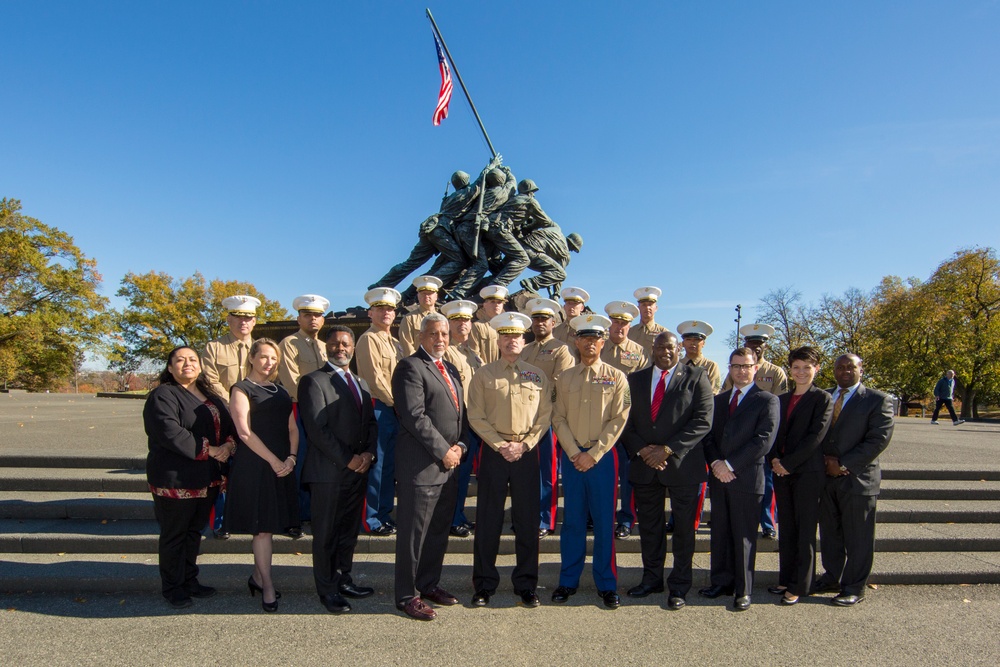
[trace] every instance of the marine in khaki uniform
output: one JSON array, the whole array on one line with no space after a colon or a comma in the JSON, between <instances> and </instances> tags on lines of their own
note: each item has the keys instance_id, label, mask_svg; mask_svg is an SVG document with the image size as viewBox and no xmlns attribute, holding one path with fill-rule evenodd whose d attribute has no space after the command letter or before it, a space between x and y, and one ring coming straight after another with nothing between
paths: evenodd
<instances>
[{"instance_id":1,"label":"marine in khaki uniform","mask_svg":"<svg viewBox=\"0 0 1000 667\"><path fill-rule=\"evenodd\" d=\"M395 489L394 485L395 445L399 425L393 410L394 402L392 394L391 379L396 366L403 359L402 348L390 332L401 297L399 292L391 288L377 288L367 291L364 297L369 306L370 328L361 335L356 343L355 356L359 375L367 384L375 401L375 413L378 426L378 441L376 459L369 472L366 513L364 528L373 535L384 536L395 534L396 528L390 514L394 506Z\"/></svg>"},{"instance_id":2,"label":"marine in khaki uniform","mask_svg":"<svg viewBox=\"0 0 1000 667\"><path fill-rule=\"evenodd\" d=\"M714 330L712 326L706 322L689 320L677 325L677 333L681 336L685 354L680 363L704 368L715 394L720 392L722 381L721 373L718 364L703 356L702 352L704 348L707 337L712 334Z\"/></svg>"},{"instance_id":3,"label":"marine in khaki uniform","mask_svg":"<svg viewBox=\"0 0 1000 667\"><path fill-rule=\"evenodd\" d=\"M224 298L221 304L228 312L226 321L230 332L207 343L202 358L203 371L212 388L228 406L229 392L232 385L244 379L247 374L247 361L253 340L251 336L256 320L256 309L262 304L259 299L246 295L238 295Z\"/></svg>"},{"instance_id":4,"label":"marine in khaki uniform","mask_svg":"<svg viewBox=\"0 0 1000 667\"><path fill-rule=\"evenodd\" d=\"M527 302L524 313L531 318L531 328L536 340L524 347L519 359L541 369L552 383L565 370L575 365L576 361L568 346L553 336L555 316L559 309L558 303L550 299L534 298ZM545 537L555 530L558 498L559 451L551 428L547 428L537 446L540 462L541 498L539 525L539 537Z\"/></svg>"},{"instance_id":5,"label":"marine in khaki uniform","mask_svg":"<svg viewBox=\"0 0 1000 667\"><path fill-rule=\"evenodd\" d=\"M511 502L511 514L515 535L515 564L512 575L513 588L526 608L540 605L536 591L538 578L539 542L535 530L539 509L539 458L532 450L549 427L552 408L550 383L543 371L519 358L524 345L523 335L532 321L524 314L511 312L494 317L490 325L498 332L501 358L485 366L475 374L469 390L468 411L470 425L483 441L478 477L477 524L474 545L473 581L475 592L471 602L475 606L487 606L501 579L496 566L509 487Z\"/></svg>"},{"instance_id":6,"label":"marine in khaki uniform","mask_svg":"<svg viewBox=\"0 0 1000 667\"><path fill-rule=\"evenodd\" d=\"M326 346L319 341L318 335L325 322L324 315L329 308L329 301L322 296L311 294L296 297L293 301L293 309L298 312L297 321L299 328L297 332L283 339L278 346L281 352L278 367L278 376L281 384L289 394L295 404L294 413L299 432L299 443L297 453L295 473L297 481L301 482L301 473L308 449L308 443L304 427L298 412L297 400L299 379L305 375L314 372L326 364L327 359ZM309 491L299 483L299 520L304 521L311 521L311 501ZM291 527L287 533L290 537L301 537L301 527Z\"/></svg>"},{"instance_id":7,"label":"marine in khaki uniform","mask_svg":"<svg viewBox=\"0 0 1000 667\"><path fill-rule=\"evenodd\" d=\"M772 326L760 323L743 325L739 331L744 338L744 345L755 352L758 364L758 369L754 377L754 384L759 388L775 395L787 394L788 388L787 375L782 368L766 360L764 356L769 338L774 336L775 330ZM765 486L760 523L763 537L767 539L776 539L776 506L773 490L773 472L770 467L765 465L764 470ZM733 385L731 377L728 373L721 391L728 391Z\"/></svg>"},{"instance_id":8,"label":"marine in khaki uniform","mask_svg":"<svg viewBox=\"0 0 1000 667\"><path fill-rule=\"evenodd\" d=\"M586 314L575 318L570 322L577 334L576 343L581 363L564 371L556 381L556 400L553 413L553 426L563 452L562 475L564 494L564 519L560 543L561 565L559 584L551 596L554 603L566 602L577 590L586 555L586 528L588 512L593 519L594 529L592 570L598 593L606 607L614 609L620 606L614 548L614 527L617 451L614 446L626 422L631 404L626 375L600 359L600 353L611 322L602 315Z\"/></svg>"},{"instance_id":9,"label":"marine in khaki uniform","mask_svg":"<svg viewBox=\"0 0 1000 667\"><path fill-rule=\"evenodd\" d=\"M202 366L205 376L215 391L228 407L231 386L247 377L247 363L252 342L251 334L256 322L256 309L262 304L259 299L246 295L235 295L222 300L223 308L228 311L227 321L230 331L218 339L208 342L202 356ZM218 539L229 539L229 533L222 530L226 497L225 491L221 491L217 497L214 509L214 519L212 523L213 535Z\"/></svg>"},{"instance_id":10,"label":"marine in khaki uniform","mask_svg":"<svg viewBox=\"0 0 1000 667\"><path fill-rule=\"evenodd\" d=\"M621 301L614 301L605 305L605 311L611 320L608 337L601 354L601 359L627 375L649 365L649 361L646 353L640 344L628 338L631 323L639 316L639 309L632 303ZM636 512L633 492L629 476L629 458L623 444L616 443L619 457L619 496L620 508L616 514L615 538L623 539L631 535L635 522Z\"/></svg>"},{"instance_id":11,"label":"marine in khaki uniform","mask_svg":"<svg viewBox=\"0 0 1000 667\"><path fill-rule=\"evenodd\" d=\"M473 318L478 308L475 302L464 300L457 300L445 304L441 309L441 313L448 318L449 328L449 345L443 356L444 360L451 362L457 368L463 387L469 387L475 373L485 365L475 349L471 346L470 339ZM457 498L450 534L457 537L467 538L473 532L473 526L465 514L465 505L474 462L479 452L480 439L471 432L463 435L463 441L467 446L467 454L459 466L457 474L458 487ZM468 405L468 393L464 392L463 398Z\"/></svg>"},{"instance_id":12,"label":"marine in khaki uniform","mask_svg":"<svg viewBox=\"0 0 1000 667\"><path fill-rule=\"evenodd\" d=\"M412 282L417 291L418 309L405 315L402 319L399 328L399 341L404 357L412 355L419 346L418 338L422 321L430 313L437 312L436 305L438 299L439 291L443 284L441 280L431 274L415 278Z\"/></svg>"},{"instance_id":13,"label":"marine in khaki uniform","mask_svg":"<svg viewBox=\"0 0 1000 667\"><path fill-rule=\"evenodd\" d=\"M637 301L640 317L640 323L630 327L629 338L641 345L646 352L647 356L651 355L653 342L658 334L667 330L664 326L655 323L655 314L658 309L658 299L662 294L662 290L654 286L645 286L635 290L633 294Z\"/></svg>"},{"instance_id":14,"label":"marine in khaki uniform","mask_svg":"<svg viewBox=\"0 0 1000 667\"><path fill-rule=\"evenodd\" d=\"M471 345L486 364L499 359L498 338L496 332L489 324L490 320L503 312L507 300L508 292L507 288L499 285L491 285L480 289L480 297L484 300L473 324L470 336Z\"/></svg>"},{"instance_id":15,"label":"marine in khaki uniform","mask_svg":"<svg viewBox=\"0 0 1000 667\"><path fill-rule=\"evenodd\" d=\"M553 336L568 345L575 359L577 359L577 352L574 345L575 333L570 324L571 320L584 312L585 305L590 299L589 293L579 287L567 287L562 290L561 295L564 302L563 306L564 318L563 322L556 326L553 331Z\"/></svg>"}]
</instances>

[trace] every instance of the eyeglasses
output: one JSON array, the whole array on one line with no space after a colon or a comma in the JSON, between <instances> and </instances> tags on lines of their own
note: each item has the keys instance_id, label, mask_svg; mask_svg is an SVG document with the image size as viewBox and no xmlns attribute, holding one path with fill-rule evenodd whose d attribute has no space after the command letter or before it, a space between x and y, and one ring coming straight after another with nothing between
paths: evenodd
<instances>
[{"instance_id":1,"label":"eyeglasses","mask_svg":"<svg viewBox=\"0 0 1000 667\"><path fill-rule=\"evenodd\" d=\"M729 364L729 368L732 370L749 370L753 368L756 364Z\"/></svg>"}]
</instances>

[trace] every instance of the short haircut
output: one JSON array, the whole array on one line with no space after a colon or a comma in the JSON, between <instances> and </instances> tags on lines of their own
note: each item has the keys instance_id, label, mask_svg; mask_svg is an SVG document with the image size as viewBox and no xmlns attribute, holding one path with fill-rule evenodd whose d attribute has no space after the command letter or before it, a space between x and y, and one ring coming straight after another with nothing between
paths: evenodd
<instances>
[{"instance_id":1,"label":"short haircut","mask_svg":"<svg viewBox=\"0 0 1000 667\"><path fill-rule=\"evenodd\" d=\"M818 350L810 346L802 346L792 350L789 354L788 361L790 367L795 360L805 361L814 366L819 366L820 362L820 355Z\"/></svg>"},{"instance_id":2,"label":"short haircut","mask_svg":"<svg viewBox=\"0 0 1000 667\"><path fill-rule=\"evenodd\" d=\"M421 324L420 331L422 335L433 323L443 322L447 326L448 322L447 318L441 314L436 312L426 315Z\"/></svg>"},{"instance_id":3,"label":"short haircut","mask_svg":"<svg viewBox=\"0 0 1000 667\"><path fill-rule=\"evenodd\" d=\"M337 325L331 325L327 330L324 340L326 342L330 342L336 333L346 333L350 335L352 342L355 342L355 335L352 329L344 325L335 324Z\"/></svg>"},{"instance_id":4,"label":"short haircut","mask_svg":"<svg viewBox=\"0 0 1000 667\"><path fill-rule=\"evenodd\" d=\"M751 348L745 347L741 347L732 351L729 357L729 362L732 362L733 357L737 356L741 356L748 357L754 360L755 364L758 363L755 352Z\"/></svg>"}]
</instances>

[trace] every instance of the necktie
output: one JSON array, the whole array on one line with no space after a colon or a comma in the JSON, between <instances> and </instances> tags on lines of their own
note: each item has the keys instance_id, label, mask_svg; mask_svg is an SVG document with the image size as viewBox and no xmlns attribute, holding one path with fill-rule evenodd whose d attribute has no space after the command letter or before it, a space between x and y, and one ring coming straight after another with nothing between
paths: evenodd
<instances>
[{"instance_id":1,"label":"necktie","mask_svg":"<svg viewBox=\"0 0 1000 667\"><path fill-rule=\"evenodd\" d=\"M837 421L841 412L846 396L849 390L847 389L841 388L840 392L834 406L833 411L831 425L835 424Z\"/></svg>"},{"instance_id":2,"label":"necktie","mask_svg":"<svg viewBox=\"0 0 1000 667\"><path fill-rule=\"evenodd\" d=\"M435 365L444 378L446 383L449 388L456 410L459 409L457 394L453 385L450 377L442 361L440 360L435 360Z\"/></svg>"},{"instance_id":3,"label":"necktie","mask_svg":"<svg viewBox=\"0 0 1000 667\"><path fill-rule=\"evenodd\" d=\"M732 415L736 409L739 403L739 397L741 393L741 390L737 388L734 388L732 398L729 405L729 415Z\"/></svg>"},{"instance_id":4,"label":"necktie","mask_svg":"<svg viewBox=\"0 0 1000 667\"><path fill-rule=\"evenodd\" d=\"M361 398L360 393L353 379L349 373L345 372L343 374L344 380L351 390L357 407L360 412L361 409Z\"/></svg>"},{"instance_id":5,"label":"necktie","mask_svg":"<svg viewBox=\"0 0 1000 667\"><path fill-rule=\"evenodd\" d=\"M651 419L655 422L660 409L665 390L665 383L667 375L667 371L661 371L660 377L654 391L651 403Z\"/></svg>"}]
</instances>

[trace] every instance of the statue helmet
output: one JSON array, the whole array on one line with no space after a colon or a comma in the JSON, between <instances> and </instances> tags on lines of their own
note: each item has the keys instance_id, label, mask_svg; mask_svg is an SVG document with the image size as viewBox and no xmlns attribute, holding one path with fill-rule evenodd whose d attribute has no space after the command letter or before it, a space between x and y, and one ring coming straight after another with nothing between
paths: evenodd
<instances>
[{"instance_id":1,"label":"statue helmet","mask_svg":"<svg viewBox=\"0 0 1000 667\"><path fill-rule=\"evenodd\" d=\"M538 186L535 183L532 179L523 179L518 185L518 192L521 194L527 194L535 192L539 190Z\"/></svg>"},{"instance_id":2,"label":"statue helmet","mask_svg":"<svg viewBox=\"0 0 1000 667\"><path fill-rule=\"evenodd\" d=\"M456 190L464 188L469 185L470 179L469 173L459 170L454 172L451 178L451 182Z\"/></svg>"},{"instance_id":3,"label":"statue helmet","mask_svg":"<svg viewBox=\"0 0 1000 667\"><path fill-rule=\"evenodd\" d=\"M503 185L506 179L506 175L500 170L495 168L486 173L485 182L488 188Z\"/></svg>"},{"instance_id":4,"label":"statue helmet","mask_svg":"<svg viewBox=\"0 0 1000 667\"><path fill-rule=\"evenodd\" d=\"M582 236L575 232L569 234L566 238L568 247L571 251L579 253L582 247L583 241Z\"/></svg>"}]
</instances>

